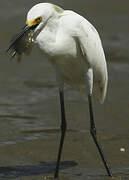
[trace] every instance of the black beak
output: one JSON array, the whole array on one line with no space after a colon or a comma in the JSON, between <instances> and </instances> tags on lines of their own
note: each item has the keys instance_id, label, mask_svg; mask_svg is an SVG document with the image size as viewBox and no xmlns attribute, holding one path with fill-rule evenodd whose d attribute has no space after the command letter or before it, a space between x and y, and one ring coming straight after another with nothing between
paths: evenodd
<instances>
[{"instance_id":1,"label":"black beak","mask_svg":"<svg viewBox=\"0 0 129 180\"><path fill-rule=\"evenodd\" d=\"M21 32L12 40L9 46L6 51L7 53L15 44L15 43L25 35L25 33L29 32L30 30L34 30L37 26L38 25L34 25L30 26L26 25L25 26Z\"/></svg>"}]
</instances>

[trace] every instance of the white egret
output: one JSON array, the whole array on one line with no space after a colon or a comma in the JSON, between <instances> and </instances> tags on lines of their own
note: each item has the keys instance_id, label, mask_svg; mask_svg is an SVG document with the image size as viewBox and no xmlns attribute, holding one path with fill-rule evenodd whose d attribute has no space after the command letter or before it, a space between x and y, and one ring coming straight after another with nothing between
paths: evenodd
<instances>
[{"instance_id":1,"label":"white egret","mask_svg":"<svg viewBox=\"0 0 129 180\"><path fill-rule=\"evenodd\" d=\"M106 94L108 79L107 67L106 63L105 56L100 38L98 33L92 24L80 15L70 10L65 10L53 4L47 3L39 3L30 9L27 15L26 25L23 31L10 45L9 49L13 47L18 40L19 39L24 36L25 32L32 30L34 31L34 43L36 43L52 64L55 70L57 81L59 86L59 90L61 110L61 137L54 178L57 179L58 175L61 156L65 134L67 125L65 115L64 93L63 88L65 83L69 84L74 89L80 91L81 94L88 97L90 120L90 132L100 154L102 160L106 169L108 175L112 176L111 171L102 151L102 149L98 142L96 134L96 130L93 113L92 100L92 95L98 99L103 104Z\"/></svg>"}]
</instances>

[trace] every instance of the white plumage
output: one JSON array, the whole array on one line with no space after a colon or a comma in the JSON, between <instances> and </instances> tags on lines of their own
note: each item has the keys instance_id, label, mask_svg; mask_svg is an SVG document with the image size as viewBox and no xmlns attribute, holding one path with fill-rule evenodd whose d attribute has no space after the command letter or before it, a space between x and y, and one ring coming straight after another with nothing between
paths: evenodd
<instances>
[{"instance_id":1,"label":"white plumage","mask_svg":"<svg viewBox=\"0 0 129 180\"><path fill-rule=\"evenodd\" d=\"M42 52L47 55L48 58L53 65L56 71L57 79L60 86L64 82L70 85L77 90L82 94L86 96L86 85L85 74L87 73L88 69L92 69L93 73L93 79L90 78L90 90L92 94L92 86L93 88L93 94L102 104L106 94L108 78L107 69L104 52L102 46L100 38L98 33L91 23L86 20L85 18L74 12L69 10L64 10L61 8L52 4L46 3L41 3L34 6L28 13L27 18L27 22L31 22L38 17L42 17L42 20L38 26L35 30L36 36L35 41L39 46Z\"/></svg>"},{"instance_id":2,"label":"white plumage","mask_svg":"<svg viewBox=\"0 0 129 180\"><path fill-rule=\"evenodd\" d=\"M58 179L59 169L61 157L65 135L67 127L67 123L65 115L64 90L63 89L64 83L71 85L74 89L80 91L81 94L88 98L89 111L90 119L90 132L92 136L94 142L97 148L104 165L107 172L108 176L112 176L112 173L97 139L96 129L95 125L93 109L92 104L92 93L102 104L106 94L108 78L106 61L100 38L98 33L91 23L86 20L85 18L74 12L69 10L65 10L55 5L48 3L41 3L34 6L28 13L27 18L26 25L23 30L12 42L7 50L14 49L13 57L17 53L24 52L20 47L20 51L18 48L25 36L31 31L33 32L34 36L34 41L40 48L42 53L46 54L50 62L53 66L55 70L57 81L59 85L59 91L61 111L61 136L54 178L56 180Z\"/></svg>"}]
</instances>

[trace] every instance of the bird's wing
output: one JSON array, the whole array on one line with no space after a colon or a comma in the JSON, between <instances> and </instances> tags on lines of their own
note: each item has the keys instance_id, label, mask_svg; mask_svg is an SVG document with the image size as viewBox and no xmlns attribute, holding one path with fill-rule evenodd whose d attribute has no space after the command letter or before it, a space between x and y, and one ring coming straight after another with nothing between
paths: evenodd
<instances>
[{"instance_id":1,"label":"bird's wing","mask_svg":"<svg viewBox=\"0 0 129 180\"><path fill-rule=\"evenodd\" d=\"M80 24L80 28L77 36L76 37L77 43L79 44L82 54L84 61L88 64L89 68L92 68L93 72L93 94L98 98L101 103L103 103L104 100L106 95L108 78L106 61L104 52L100 38L98 33L94 27L86 20L83 20Z\"/></svg>"}]
</instances>

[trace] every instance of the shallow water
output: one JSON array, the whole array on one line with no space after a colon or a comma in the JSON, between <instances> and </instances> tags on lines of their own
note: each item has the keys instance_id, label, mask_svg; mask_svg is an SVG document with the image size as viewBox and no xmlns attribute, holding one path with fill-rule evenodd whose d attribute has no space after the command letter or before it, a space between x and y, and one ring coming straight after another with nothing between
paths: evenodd
<instances>
[{"instance_id":1,"label":"shallow water","mask_svg":"<svg viewBox=\"0 0 129 180\"><path fill-rule=\"evenodd\" d=\"M40 55L38 50L35 47L30 57L25 57L21 63L18 63L14 60L10 61L8 57L2 53L8 46L8 42L11 36L24 26L26 12L38 1L31 0L19 2L15 0L12 1L5 0L0 3L0 19L1 23L0 36L0 89L0 179L34 180L51 179L54 171L56 158L60 135L60 120L59 97L53 69L46 59ZM95 1L91 0L69 1L68 0L60 2L56 1L47 1L60 5L66 9L72 9L83 15L93 23L101 35L108 63L109 79L109 84L107 97L105 102L102 106L96 102L94 104L98 136L101 142L106 157L112 169L115 180L129 180L129 109L128 111L129 101L128 95L129 89L129 36L129 13L128 9L129 5L129 1L114 0L104 1L103 0ZM63 152L60 175L60 180L108 180L105 170L90 136L89 131L89 124L88 105L79 94L67 86L65 89L65 97L68 127L67 135L65 141ZM122 147L125 151L120 151Z\"/></svg>"}]
</instances>

